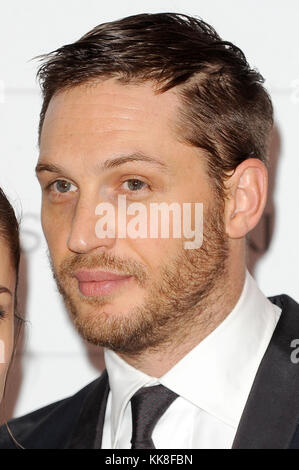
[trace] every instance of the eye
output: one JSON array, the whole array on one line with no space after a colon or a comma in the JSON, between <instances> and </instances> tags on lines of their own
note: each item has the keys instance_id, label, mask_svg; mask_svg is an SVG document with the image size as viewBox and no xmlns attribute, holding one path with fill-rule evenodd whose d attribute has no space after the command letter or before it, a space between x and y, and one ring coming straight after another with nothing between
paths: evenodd
<instances>
[{"instance_id":1,"label":"eye","mask_svg":"<svg viewBox=\"0 0 299 470\"><path fill-rule=\"evenodd\" d=\"M139 191L144 188L144 186L150 187L148 185L148 184L138 179L127 179L123 184L123 185L127 185L127 189L130 191L135 192Z\"/></svg>"},{"instance_id":2,"label":"eye","mask_svg":"<svg viewBox=\"0 0 299 470\"><path fill-rule=\"evenodd\" d=\"M54 193L63 194L76 191L77 189L77 187L68 181L64 180L57 180L49 185L50 188Z\"/></svg>"},{"instance_id":3,"label":"eye","mask_svg":"<svg viewBox=\"0 0 299 470\"><path fill-rule=\"evenodd\" d=\"M0 308L0 321L6 317L6 312L2 309L4 308Z\"/></svg>"}]
</instances>

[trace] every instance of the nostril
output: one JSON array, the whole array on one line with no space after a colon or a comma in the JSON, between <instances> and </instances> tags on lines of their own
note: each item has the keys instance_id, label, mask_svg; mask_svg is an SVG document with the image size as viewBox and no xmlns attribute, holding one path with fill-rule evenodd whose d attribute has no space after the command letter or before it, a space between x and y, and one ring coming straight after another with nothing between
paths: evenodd
<instances>
[{"instance_id":1,"label":"nostril","mask_svg":"<svg viewBox=\"0 0 299 470\"><path fill-rule=\"evenodd\" d=\"M73 226L68 238L67 242L67 246L70 251L81 254L89 252L99 248L104 247L109 248L113 246L115 242L115 238L110 237L102 238L97 237L95 231L95 227L91 224L82 222L81 224L76 224L76 226Z\"/></svg>"}]
</instances>

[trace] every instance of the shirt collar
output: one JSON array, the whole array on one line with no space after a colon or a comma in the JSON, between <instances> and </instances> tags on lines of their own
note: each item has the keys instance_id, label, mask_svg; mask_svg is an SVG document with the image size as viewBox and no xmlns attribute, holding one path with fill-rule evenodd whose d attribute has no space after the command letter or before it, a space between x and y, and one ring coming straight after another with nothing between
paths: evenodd
<instances>
[{"instance_id":1,"label":"shirt collar","mask_svg":"<svg viewBox=\"0 0 299 470\"><path fill-rule=\"evenodd\" d=\"M125 409L130 399L139 388L157 383L161 383L198 407L230 425L237 427L259 365L269 343L280 315L281 310L270 302L260 290L247 270L245 280L240 298L231 312L217 328L186 355L171 369L164 375L158 379L149 376L131 366L112 351L105 349L105 360L112 397L112 406L111 429L114 443L116 441L121 420Z\"/></svg>"},{"instance_id":2,"label":"shirt collar","mask_svg":"<svg viewBox=\"0 0 299 470\"><path fill-rule=\"evenodd\" d=\"M183 358L159 380L164 385L202 409L228 424L237 428L258 368L272 336L280 315L281 310L270 302L260 290L247 270L243 288L240 298L231 312L217 328Z\"/></svg>"},{"instance_id":3,"label":"shirt collar","mask_svg":"<svg viewBox=\"0 0 299 470\"><path fill-rule=\"evenodd\" d=\"M137 390L144 386L153 384L157 382L157 379L149 376L141 371L136 369L126 362L119 356L111 350L105 349L104 353L106 368L108 372L112 406L111 407L111 424L112 442L116 442L121 421L125 409L131 398Z\"/></svg>"}]
</instances>

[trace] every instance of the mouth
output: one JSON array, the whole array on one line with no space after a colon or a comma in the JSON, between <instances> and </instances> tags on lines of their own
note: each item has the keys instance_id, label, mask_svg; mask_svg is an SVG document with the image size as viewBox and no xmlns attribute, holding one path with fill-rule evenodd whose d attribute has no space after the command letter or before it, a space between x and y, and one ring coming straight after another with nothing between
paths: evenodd
<instances>
[{"instance_id":1,"label":"mouth","mask_svg":"<svg viewBox=\"0 0 299 470\"><path fill-rule=\"evenodd\" d=\"M102 296L107 295L122 287L134 277L130 275L119 275L111 272L97 271L85 270L81 270L76 272L74 276L77 280L79 289L82 295L87 297Z\"/></svg>"}]
</instances>

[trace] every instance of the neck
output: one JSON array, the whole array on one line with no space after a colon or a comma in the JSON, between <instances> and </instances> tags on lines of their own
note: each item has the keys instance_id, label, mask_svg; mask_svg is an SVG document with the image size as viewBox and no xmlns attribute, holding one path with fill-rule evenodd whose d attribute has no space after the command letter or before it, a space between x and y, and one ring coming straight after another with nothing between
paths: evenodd
<instances>
[{"instance_id":1,"label":"neck","mask_svg":"<svg viewBox=\"0 0 299 470\"><path fill-rule=\"evenodd\" d=\"M244 285L245 277L245 265L242 265L220 281L217 287L206 300L203 306L199 310L195 322L190 325L188 329L183 332L178 332L177 337L172 336L167 344L160 345L156 348L148 349L137 355L119 354L126 362L150 376L159 378L167 372L189 352L218 327L233 309L239 299Z\"/></svg>"}]
</instances>

